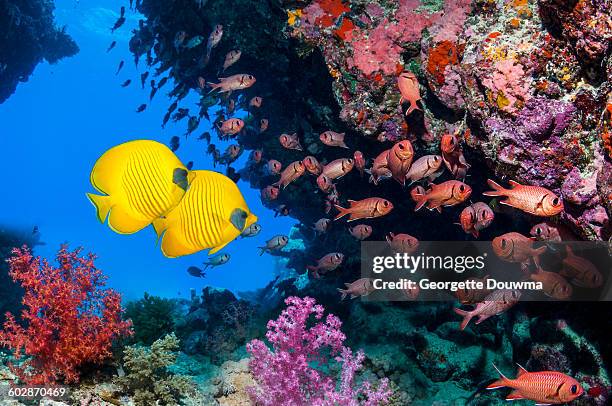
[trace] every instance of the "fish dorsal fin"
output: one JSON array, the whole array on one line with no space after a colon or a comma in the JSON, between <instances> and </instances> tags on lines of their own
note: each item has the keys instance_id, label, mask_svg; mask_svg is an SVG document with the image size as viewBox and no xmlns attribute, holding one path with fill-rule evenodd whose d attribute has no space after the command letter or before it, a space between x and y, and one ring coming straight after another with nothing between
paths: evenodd
<instances>
[{"instance_id":1,"label":"fish dorsal fin","mask_svg":"<svg viewBox=\"0 0 612 406\"><path fill-rule=\"evenodd\" d=\"M506 400L510 401L511 400L516 400L525 399L525 397L521 394L519 390L513 390L506 398Z\"/></svg>"},{"instance_id":2,"label":"fish dorsal fin","mask_svg":"<svg viewBox=\"0 0 612 406\"><path fill-rule=\"evenodd\" d=\"M521 185L521 184L513 180L509 180L509 183L512 188L518 187L523 185Z\"/></svg>"},{"instance_id":3,"label":"fish dorsal fin","mask_svg":"<svg viewBox=\"0 0 612 406\"><path fill-rule=\"evenodd\" d=\"M517 369L517 374L516 378L517 378L526 373L528 373L528 371L523 367L519 364L517 362L518 371Z\"/></svg>"}]
</instances>

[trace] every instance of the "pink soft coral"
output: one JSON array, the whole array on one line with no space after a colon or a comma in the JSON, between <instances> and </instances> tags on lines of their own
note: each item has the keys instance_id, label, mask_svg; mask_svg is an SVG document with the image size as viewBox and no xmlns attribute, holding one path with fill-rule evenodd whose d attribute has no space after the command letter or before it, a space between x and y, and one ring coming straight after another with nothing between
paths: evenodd
<instances>
[{"instance_id":1,"label":"pink soft coral","mask_svg":"<svg viewBox=\"0 0 612 406\"><path fill-rule=\"evenodd\" d=\"M121 297L117 292L104 288L104 277L94 264L95 256L80 257L80 250L70 252L63 246L57 254L58 267L54 267L45 260L33 257L28 248L13 249L13 255L9 260L9 275L24 288L25 294L22 301L24 308L21 314L24 326L16 321L12 314L7 313L4 328L0 333L0 345L12 349L17 359L25 355L30 358L20 367L10 366L14 373L26 384L53 384L61 381L70 383L79 381L79 366L90 363L100 363L111 356L111 346L114 339L131 333L131 322L122 320Z\"/></svg>"},{"instance_id":2,"label":"pink soft coral","mask_svg":"<svg viewBox=\"0 0 612 406\"><path fill-rule=\"evenodd\" d=\"M355 372L360 369L365 355L360 351L355 354L348 348L343 346L345 335L340 331L341 321L335 316L329 313L323 322L324 308L316 303L313 298L288 297L285 302L288 306L277 319L269 321L266 336L272 347L272 351L261 340L253 340L247 346L247 350L252 356L249 366L259 387L249 389L250 395L255 404L267 406L292 405L331 406L333 405L352 406L362 405L373 406L386 403L391 395L386 378L381 381L375 391L368 382L358 386L354 383ZM330 360L326 354L336 359L342 366L339 389L336 389L336 381L329 375L322 372L319 367L327 367Z\"/></svg>"},{"instance_id":3,"label":"pink soft coral","mask_svg":"<svg viewBox=\"0 0 612 406\"><path fill-rule=\"evenodd\" d=\"M529 92L531 80L526 74L521 65L517 63L512 59L504 59L495 63L493 74L484 78L482 84L490 90L492 98L500 110L513 114L519 110L520 105L527 101L531 96Z\"/></svg>"}]
</instances>

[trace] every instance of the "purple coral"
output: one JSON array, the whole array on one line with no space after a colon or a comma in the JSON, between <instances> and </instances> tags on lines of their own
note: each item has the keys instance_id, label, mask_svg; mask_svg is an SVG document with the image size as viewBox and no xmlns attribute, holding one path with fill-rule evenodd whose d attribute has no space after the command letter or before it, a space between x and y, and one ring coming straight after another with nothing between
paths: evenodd
<instances>
[{"instance_id":1,"label":"purple coral","mask_svg":"<svg viewBox=\"0 0 612 406\"><path fill-rule=\"evenodd\" d=\"M312 298L289 297L285 301L287 307L277 319L268 321L266 337L272 346L271 350L262 340L253 340L247 346L247 351L253 356L248 365L259 387L250 388L249 393L253 401L260 405L269 406L282 404L323 406L332 405L353 406L362 405L373 406L387 403L391 395L386 378L381 381L375 390L367 381L358 386L354 381L356 371L360 369L365 355L360 351L355 354L347 347L342 346L346 336L340 331L341 321L334 315L328 314L323 322L324 308ZM337 389L336 381L332 376L322 372L319 368L329 366L330 357L334 357L341 367L340 385Z\"/></svg>"}]
</instances>

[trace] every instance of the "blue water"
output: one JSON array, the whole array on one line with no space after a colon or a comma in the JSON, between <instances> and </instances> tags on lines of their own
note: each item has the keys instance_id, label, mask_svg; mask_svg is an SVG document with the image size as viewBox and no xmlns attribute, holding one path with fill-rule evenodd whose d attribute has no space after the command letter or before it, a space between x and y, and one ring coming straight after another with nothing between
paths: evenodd
<instances>
[{"instance_id":1,"label":"blue water","mask_svg":"<svg viewBox=\"0 0 612 406\"><path fill-rule=\"evenodd\" d=\"M0 195L0 224L30 228L38 225L44 245L36 248L36 254L51 258L61 243L68 242L71 247L82 246L98 255L98 265L109 277L109 285L121 291L125 298L136 298L146 292L167 297L188 296L190 287L198 289L208 284L238 291L251 290L265 285L271 278L277 262L268 255L258 256L257 246L264 245L266 239L276 234L287 233L294 222L289 218L274 218L272 213L261 205L258 190L251 189L242 181L239 185L251 210L258 216L263 229L256 238L236 240L225 249L232 257L228 264L208 271L206 280L187 275L188 266L201 266L208 256L203 252L176 259L165 258L156 244L156 235L151 227L131 236L119 235L97 221L94 209L84 194L95 190L89 184L89 175L95 161L110 147L133 139L152 139L167 143L173 135L181 136L181 146L177 153L182 162L194 161L194 169L213 169L212 160L205 153L206 143L196 139L209 125L204 119L194 134L185 140L186 119L174 125L171 120L164 130L160 127L163 116L171 102L166 95L175 85L170 80L141 114L134 112L141 103L148 103L150 87L141 90L140 75L146 69L143 60L137 69L128 48L131 29L137 25L139 16L127 10L128 22L114 34L109 33L121 5L128 5L127 1L92 1L57 0L56 17L59 25L65 25L81 49L80 53L55 65L40 63L27 83L20 84L15 94L0 106L0 145L4 152L0 165L4 185L9 185ZM197 111L197 97L193 93L178 106ZM125 66L118 76L114 76L120 60L125 60ZM107 54L106 49L113 40L117 41L116 48ZM133 81L127 89L119 87L127 78ZM246 152L234 167L239 168L246 159ZM212 140L223 151L226 144Z\"/></svg>"}]
</instances>

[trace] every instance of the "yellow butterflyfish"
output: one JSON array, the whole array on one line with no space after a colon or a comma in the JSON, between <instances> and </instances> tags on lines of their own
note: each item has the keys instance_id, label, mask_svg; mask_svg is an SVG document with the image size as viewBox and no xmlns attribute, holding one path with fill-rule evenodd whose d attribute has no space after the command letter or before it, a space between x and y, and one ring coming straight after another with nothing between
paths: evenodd
<instances>
[{"instance_id":1,"label":"yellow butterflyfish","mask_svg":"<svg viewBox=\"0 0 612 406\"><path fill-rule=\"evenodd\" d=\"M190 179L193 174L189 188L178 205L165 216L154 221L153 225L158 236L161 240L161 248L164 255L171 258L192 254L201 250L210 249L209 255L217 252L240 235L243 230L257 221L257 217L251 213L238 187L230 178L217 172L202 170L195 170L190 172Z\"/></svg>"},{"instance_id":2,"label":"yellow butterflyfish","mask_svg":"<svg viewBox=\"0 0 612 406\"><path fill-rule=\"evenodd\" d=\"M151 224L153 220L169 212L178 205L188 187L189 179L189 171L169 148L159 142L148 140L137 140L121 144L110 149L99 158L92 169L90 180L93 187L104 195L88 193L87 196L96 208L98 218L103 224L108 217L108 225L114 231L121 234L132 234Z\"/></svg>"}]
</instances>

